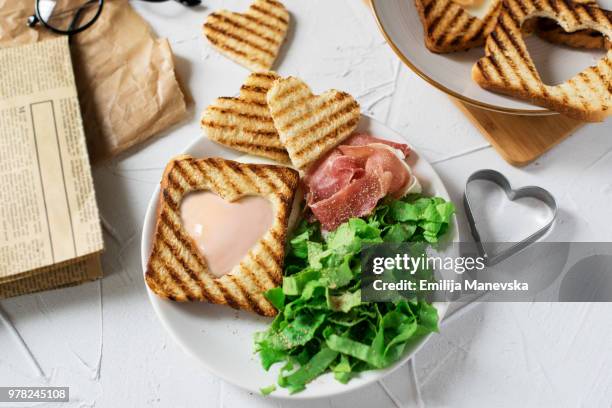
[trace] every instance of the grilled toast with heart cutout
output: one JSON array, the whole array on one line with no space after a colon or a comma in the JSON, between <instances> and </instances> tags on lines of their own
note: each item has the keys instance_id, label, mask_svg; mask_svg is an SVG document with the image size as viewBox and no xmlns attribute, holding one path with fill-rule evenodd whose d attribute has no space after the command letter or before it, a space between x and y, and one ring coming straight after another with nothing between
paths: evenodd
<instances>
[{"instance_id":1,"label":"grilled toast with heart cutout","mask_svg":"<svg viewBox=\"0 0 612 408\"><path fill-rule=\"evenodd\" d=\"M360 117L360 106L350 94L336 90L330 90L320 95L314 95L306 83L296 77L287 77L276 80L267 94L267 99L271 114L282 143L285 147L294 166L301 170L305 170L318 159L334 147L350 136L357 127Z\"/></svg>"},{"instance_id":2,"label":"grilled toast with heart cutout","mask_svg":"<svg viewBox=\"0 0 612 408\"><path fill-rule=\"evenodd\" d=\"M158 296L176 301L204 301L217 304L226 304L234 308L250 311L266 316L275 316L276 310L263 295L265 291L278 286L282 281L282 271L289 216L299 180L297 171L283 166L248 164L217 158L197 159L183 154L171 160L163 173L153 245L145 274L146 285ZM188 193L207 189L230 203L244 196L259 196L270 200L274 213L274 218L269 229L231 272L218 278L209 271L206 260L199 251L196 244L183 226L180 213L181 201Z\"/></svg>"},{"instance_id":3,"label":"grilled toast with heart cutout","mask_svg":"<svg viewBox=\"0 0 612 408\"><path fill-rule=\"evenodd\" d=\"M588 68L561 84L554 86L550 86L543 83L530 56L521 33L521 27L526 20L535 17L543 17L556 20L566 32L589 29L600 32L609 39L612 39L612 22L607 14L597 7L584 6L561 0L536 1L532 0L506 0L495 28L487 39L485 47L486 56L477 61L472 70L472 77L482 88L523 99L582 121L602 121L612 113L612 50L608 50L607 54L594 66Z\"/></svg>"},{"instance_id":4,"label":"grilled toast with heart cutout","mask_svg":"<svg viewBox=\"0 0 612 408\"><path fill-rule=\"evenodd\" d=\"M239 97L219 97L204 112L201 119L201 127L208 138L218 143L243 152L272 159L282 163L290 164L290 160L286 150L281 143L270 113L266 98L267 93L274 81L280 78L276 73L270 71L251 73L241 88Z\"/></svg>"},{"instance_id":5,"label":"grilled toast with heart cutout","mask_svg":"<svg viewBox=\"0 0 612 408\"><path fill-rule=\"evenodd\" d=\"M502 4L502 0L495 0L490 4L490 8L482 19L473 16L461 5L451 0L414 0L424 31L425 45L431 51L437 53L447 53L466 50L481 46L485 43L486 38L495 26Z\"/></svg>"},{"instance_id":6,"label":"grilled toast with heart cutout","mask_svg":"<svg viewBox=\"0 0 612 408\"><path fill-rule=\"evenodd\" d=\"M281 2L274 0L255 0L245 13L237 13L226 10L222 10L211 13L207 18L203 27L204 34L211 44L221 53L236 62L253 71L269 70L273 65L286 36L290 20L289 13Z\"/></svg>"}]
</instances>

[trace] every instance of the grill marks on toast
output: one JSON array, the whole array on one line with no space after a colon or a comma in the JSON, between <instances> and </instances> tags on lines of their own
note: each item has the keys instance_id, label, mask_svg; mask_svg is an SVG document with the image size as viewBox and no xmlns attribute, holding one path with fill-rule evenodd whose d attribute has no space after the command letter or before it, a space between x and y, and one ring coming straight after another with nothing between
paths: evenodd
<instances>
[{"instance_id":1,"label":"grill marks on toast","mask_svg":"<svg viewBox=\"0 0 612 408\"><path fill-rule=\"evenodd\" d=\"M279 138L266 101L266 95L273 83L279 76L273 72L257 72L250 75L242 86L238 97L225 97L219 98L203 112L201 126L207 137L216 142L246 153L269 158L282 163L290 163L289 157Z\"/></svg>"},{"instance_id":2,"label":"grill marks on toast","mask_svg":"<svg viewBox=\"0 0 612 408\"><path fill-rule=\"evenodd\" d=\"M609 14L596 7L583 6L563 0L506 0L495 28L487 39L485 46L486 56L478 61L472 69L472 77L478 84L486 89L525 99L580 120L589 121L600 121L610 114L612 105L612 94L609 89L612 78L612 50L594 66L588 68L560 85L550 86L543 83L529 54L522 36L521 27L531 17L544 17L556 20L568 31L589 29L598 31L612 39L612 25Z\"/></svg>"},{"instance_id":3,"label":"grill marks on toast","mask_svg":"<svg viewBox=\"0 0 612 408\"><path fill-rule=\"evenodd\" d=\"M204 34L214 47L229 58L253 71L269 70L274 63L287 32L290 18L288 12L281 2L271 0L256 0L245 13L236 13L226 10L222 10L211 13L207 18L203 28Z\"/></svg>"},{"instance_id":4,"label":"grill marks on toast","mask_svg":"<svg viewBox=\"0 0 612 408\"><path fill-rule=\"evenodd\" d=\"M230 306L268 316L276 315L276 311L263 295L265 291L278 285L282 280L282 271L287 224L298 182L298 172L282 166L246 164L215 158L197 160L189 156L179 156L171 161L166 168L161 184L161 192L153 246L147 266L145 279L150 289L159 296L177 301L203 301ZM210 190L231 202L245 195L256 195L265 197L271 201L275 212L275 218L271 228L255 245L229 275L217 278L208 271L206 261L189 235L183 228L180 213L180 202L185 195L196 190Z\"/></svg>"},{"instance_id":5,"label":"grill marks on toast","mask_svg":"<svg viewBox=\"0 0 612 408\"><path fill-rule=\"evenodd\" d=\"M612 49L612 41L604 37L597 30L579 30L575 32L569 33L553 21L546 19L538 19L535 26L535 33L540 37L552 43L569 46L574 48L595 49ZM591 8L585 6L585 10L592 19L602 24L609 24L612 20L612 11L604 11L604 16L593 13Z\"/></svg>"},{"instance_id":6,"label":"grill marks on toast","mask_svg":"<svg viewBox=\"0 0 612 408\"><path fill-rule=\"evenodd\" d=\"M267 96L268 104L282 143L286 148L293 164L300 169L305 169L324 154L348 137L356 129L360 116L360 106L349 94L335 90L331 90L319 95L313 95L309 87L299 79L292 76L275 81Z\"/></svg>"},{"instance_id":7,"label":"grill marks on toast","mask_svg":"<svg viewBox=\"0 0 612 408\"><path fill-rule=\"evenodd\" d=\"M464 50L483 45L487 36L493 29L502 4L502 0L495 0L486 15L481 19L474 17L461 6L451 0L414 0L424 29L425 44L430 51L438 53L446 53Z\"/></svg>"},{"instance_id":8,"label":"grill marks on toast","mask_svg":"<svg viewBox=\"0 0 612 408\"><path fill-rule=\"evenodd\" d=\"M230 115L239 117L244 119L270 123L272 120L268 115L264 115L255 113L248 113L233 109L229 107L225 109L217 106L212 106L208 108L222 115Z\"/></svg>"}]
</instances>

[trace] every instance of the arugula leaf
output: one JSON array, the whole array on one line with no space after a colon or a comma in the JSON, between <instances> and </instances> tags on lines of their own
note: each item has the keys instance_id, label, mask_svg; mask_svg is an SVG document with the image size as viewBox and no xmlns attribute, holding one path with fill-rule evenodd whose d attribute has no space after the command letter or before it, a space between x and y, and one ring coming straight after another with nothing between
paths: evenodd
<instances>
[{"instance_id":1,"label":"arugula leaf","mask_svg":"<svg viewBox=\"0 0 612 408\"><path fill-rule=\"evenodd\" d=\"M351 256L345 256L343 261L338 265L334 267L330 267L322 271L322 276L326 284L329 288L333 289L344 286L350 283L354 276L354 274L350 266L350 262Z\"/></svg>"},{"instance_id":2,"label":"arugula leaf","mask_svg":"<svg viewBox=\"0 0 612 408\"><path fill-rule=\"evenodd\" d=\"M286 384L293 388L292 393L304 388L305 384L311 381L318 376L323 373L336 358L339 353L328 348L322 348L318 353L314 355L310 361L302 366L296 371L285 378Z\"/></svg>"},{"instance_id":3,"label":"arugula leaf","mask_svg":"<svg viewBox=\"0 0 612 408\"><path fill-rule=\"evenodd\" d=\"M294 237L290 242L292 250L293 255L298 258L307 258L308 252L307 244L309 241L309 235L308 231L304 231L304 232Z\"/></svg>"},{"instance_id":4,"label":"arugula leaf","mask_svg":"<svg viewBox=\"0 0 612 408\"><path fill-rule=\"evenodd\" d=\"M365 245L384 242L394 243L411 242L436 243L447 230L455 210L453 204L440 198L411 195L400 199L385 199L366 218L352 218L332 232L323 234L318 223L310 223L305 219L300 222L288 244L282 287L269 290L263 295L280 311L267 330L255 334L256 351L260 356L263 368L268 370L271 365L284 362L279 374L278 385L294 393L303 390L308 382L327 371L331 371L339 382L346 383L359 372L386 367L400 359L409 343L420 336L437 331L438 316L435 307L421 300L371 303L361 301L361 253ZM275 387L265 387L260 390L265 395L273 391Z\"/></svg>"},{"instance_id":5,"label":"arugula leaf","mask_svg":"<svg viewBox=\"0 0 612 408\"><path fill-rule=\"evenodd\" d=\"M326 344L331 349L343 353L343 355L351 356L363 361L369 363L378 368L378 363L373 355L377 353L373 352L372 351L371 347L359 342L346 337L343 337L333 334L326 339Z\"/></svg>"},{"instance_id":6,"label":"arugula leaf","mask_svg":"<svg viewBox=\"0 0 612 408\"><path fill-rule=\"evenodd\" d=\"M266 387L260 388L260 391L262 395L266 396L276 390L276 385L272 384L272 385Z\"/></svg>"},{"instance_id":7,"label":"arugula leaf","mask_svg":"<svg viewBox=\"0 0 612 408\"><path fill-rule=\"evenodd\" d=\"M323 250L323 244L317 242L307 241L307 251L308 253L307 258L311 268L319 271L322 267L322 259L331 254L331 250Z\"/></svg>"},{"instance_id":8,"label":"arugula leaf","mask_svg":"<svg viewBox=\"0 0 612 408\"><path fill-rule=\"evenodd\" d=\"M418 221L421 217L421 211L416 205L412 204L402 201L396 201L391 204L390 210L390 214L392 218L396 220L401 222L414 221Z\"/></svg>"},{"instance_id":9,"label":"arugula leaf","mask_svg":"<svg viewBox=\"0 0 612 408\"><path fill-rule=\"evenodd\" d=\"M277 310L281 310L284 308L285 296L282 287L277 287L272 289L271 289L264 293L264 295Z\"/></svg>"},{"instance_id":10,"label":"arugula leaf","mask_svg":"<svg viewBox=\"0 0 612 408\"><path fill-rule=\"evenodd\" d=\"M310 281L319 279L321 275L318 271L307 269L305 269L300 272L290 276L285 276L283 279L283 283L282 290L285 296L289 296L293 295L294 296L300 295L306 284ZM267 293L271 291L265 292Z\"/></svg>"},{"instance_id":11,"label":"arugula leaf","mask_svg":"<svg viewBox=\"0 0 612 408\"><path fill-rule=\"evenodd\" d=\"M283 361L286 357L287 353L286 352L269 346L265 344L259 344L259 348L257 351L259 352L262 365L267 372L271 366L276 363Z\"/></svg>"},{"instance_id":12,"label":"arugula leaf","mask_svg":"<svg viewBox=\"0 0 612 408\"><path fill-rule=\"evenodd\" d=\"M385 234L383 238L384 242L399 243L406 242L413 236L416 231L417 227L415 224L403 223L399 223L389 227Z\"/></svg>"},{"instance_id":13,"label":"arugula leaf","mask_svg":"<svg viewBox=\"0 0 612 408\"><path fill-rule=\"evenodd\" d=\"M268 346L276 350L289 350L305 344L314 337L315 332L325 319L325 314L321 313L314 315L307 313L299 313L296 317L281 330L275 333L275 335L268 337L267 342Z\"/></svg>"},{"instance_id":14,"label":"arugula leaf","mask_svg":"<svg viewBox=\"0 0 612 408\"><path fill-rule=\"evenodd\" d=\"M334 374L334 376L339 382L344 383L348 382L352 376L352 368L349 359L347 355L341 354L340 357L340 362L334 366L331 370Z\"/></svg>"},{"instance_id":15,"label":"arugula leaf","mask_svg":"<svg viewBox=\"0 0 612 408\"><path fill-rule=\"evenodd\" d=\"M344 313L349 312L352 308L361 305L361 290L359 289L354 292L344 292L338 296L329 296L327 304L331 310L336 311L340 311Z\"/></svg>"},{"instance_id":16,"label":"arugula leaf","mask_svg":"<svg viewBox=\"0 0 612 408\"><path fill-rule=\"evenodd\" d=\"M344 223L338 227L335 231L329 233L328 237L326 238L326 242L329 249L336 249L351 245L356 236L356 228L349 223Z\"/></svg>"}]
</instances>

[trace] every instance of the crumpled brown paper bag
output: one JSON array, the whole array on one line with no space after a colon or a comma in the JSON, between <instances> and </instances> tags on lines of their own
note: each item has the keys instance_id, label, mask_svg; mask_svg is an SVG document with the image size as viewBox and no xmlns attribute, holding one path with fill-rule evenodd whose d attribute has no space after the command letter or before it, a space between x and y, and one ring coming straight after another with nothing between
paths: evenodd
<instances>
[{"instance_id":1,"label":"crumpled brown paper bag","mask_svg":"<svg viewBox=\"0 0 612 408\"><path fill-rule=\"evenodd\" d=\"M113 156L185 119L188 113L187 101L176 75L172 51L167 39L157 39L150 27L135 11L126 0L106 0L100 17L92 27L72 37L71 50L86 136L92 161L99 161ZM0 0L0 47L18 45L43 40L56 35L42 27L32 28L26 26L27 17L33 13L35 1L15 0Z\"/></svg>"}]
</instances>

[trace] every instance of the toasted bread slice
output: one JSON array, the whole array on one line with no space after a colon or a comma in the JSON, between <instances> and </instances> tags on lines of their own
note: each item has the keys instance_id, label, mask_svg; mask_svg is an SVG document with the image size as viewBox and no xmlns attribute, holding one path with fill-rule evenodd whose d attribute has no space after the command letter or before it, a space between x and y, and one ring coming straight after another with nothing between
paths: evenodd
<instances>
[{"instance_id":1,"label":"toasted bread slice","mask_svg":"<svg viewBox=\"0 0 612 408\"><path fill-rule=\"evenodd\" d=\"M267 95L268 104L281 141L287 150L294 166L300 170L304 170L319 158L352 134L356 128L360 118L360 106L353 97L347 93L336 90L330 90L320 95L314 95L306 83L296 77L288 77L276 80Z\"/></svg>"},{"instance_id":2,"label":"toasted bread slice","mask_svg":"<svg viewBox=\"0 0 612 408\"><path fill-rule=\"evenodd\" d=\"M529 54L521 33L521 25L528 19L534 17L544 17L556 20L568 32L587 29L599 31L610 39L612 35L612 23L607 15L599 8L572 4L563 0L549 0L545 2L530 0L507 0L504 5L496 27L487 40L485 47L485 56L476 63L472 70L472 78L481 86L486 89L524 99L581 121L603 121L612 111L612 49L594 66L590 67L563 83L555 86L550 86L543 83Z\"/></svg>"},{"instance_id":3,"label":"toasted bread slice","mask_svg":"<svg viewBox=\"0 0 612 408\"><path fill-rule=\"evenodd\" d=\"M575 48L594 49L612 49L612 41L606 38L600 33L594 30L580 30L571 33L567 32L559 25L552 20L544 19L538 19L535 28L535 33L540 37L551 43L563 45ZM612 12L605 11L609 19L612 20Z\"/></svg>"},{"instance_id":4,"label":"toasted bread slice","mask_svg":"<svg viewBox=\"0 0 612 408\"><path fill-rule=\"evenodd\" d=\"M465 50L484 45L486 38L495 26L497 18L501 9L502 0L494 0L485 16L481 19L471 15L464 7L451 0L414 0L424 31L425 46L431 51L437 53L447 53Z\"/></svg>"},{"instance_id":5,"label":"toasted bread slice","mask_svg":"<svg viewBox=\"0 0 612 408\"><path fill-rule=\"evenodd\" d=\"M189 156L180 156L173 159L167 166L163 174L153 246L148 262L145 277L146 283L152 291L161 297L177 301L205 301L217 304L226 304L234 308L252 311L265 316L276 315L276 310L263 295L265 291L279 285L282 280L282 270L288 222L299 177L296 171L287 167L255 164L245 164L218 158L196 159ZM266 197L272 204L275 214L272 226L229 274L217 278L209 272L206 261L197 248L196 244L182 225L180 207L182 199L189 193L198 190L209 190L230 202L247 195Z\"/></svg>"},{"instance_id":6,"label":"toasted bread slice","mask_svg":"<svg viewBox=\"0 0 612 408\"><path fill-rule=\"evenodd\" d=\"M279 76L273 72L258 72L250 75L241 89L238 97L222 97L215 100L204 112L201 119L201 127L208 138L216 142L243 152L272 159L285 164L291 163L288 154L281 142L275 127L267 104L266 95L272 84Z\"/></svg>"},{"instance_id":7,"label":"toasted bread slice","mask_svg":"<svg viewBox=\"0 0 612 408\"><path fill-rule=\"evenodd\" d=\"M282 44L286 36L290 20L289 13L281 2L274 0L255 0L246 13L238 13L222 10L211 13L207 18L203 27L204 35L217 50L229 58L253 71L261 71L271 69L277 57Z\"/></svg>"}]
</instances>

